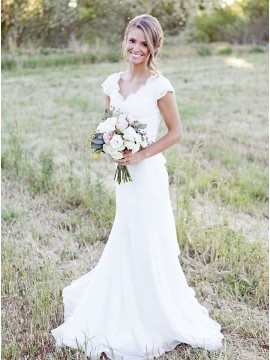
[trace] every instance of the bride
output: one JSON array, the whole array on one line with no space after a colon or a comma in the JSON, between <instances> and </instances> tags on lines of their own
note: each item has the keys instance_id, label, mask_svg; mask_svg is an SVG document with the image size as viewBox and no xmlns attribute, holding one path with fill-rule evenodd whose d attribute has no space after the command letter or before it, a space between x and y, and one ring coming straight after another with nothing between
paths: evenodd
<instances>
[{"instance_id":1,"label":"bride","mask_svg":"<svg viewBox=\"0 0 270 360\"><path fill-rule=\"evenodd\" d=\"M175 222L170 199L168 176L165 157L161 153L182 138L182 129L176 102L174 89L169 80L157 70L156 59L163 40L163 31L157 19L149 15L140 15L131 20L126 29L123 44L124 55L128 62L127 70L111 74L102 84L106 97L106 109L116 108L122 112L130 114L143 123L147 124L146 130L150 145L135 153L124 151L122 160L115 160L116 164L127 165L132 181L119 184L115 181L116 207L116 214L107 244L96 267L63 289L64 322L52 331L57 347L66 346L82 350L92 359L104 358L130 360L154 359L182 343L211 350L221 349L223 337L220 324L209 317L208 310L197 301L193 288L189 287L178 259L180 251L176 235ZM156 140L157 132L162 117L168 130L160 139Z\"/></svg>"}]
</instances>

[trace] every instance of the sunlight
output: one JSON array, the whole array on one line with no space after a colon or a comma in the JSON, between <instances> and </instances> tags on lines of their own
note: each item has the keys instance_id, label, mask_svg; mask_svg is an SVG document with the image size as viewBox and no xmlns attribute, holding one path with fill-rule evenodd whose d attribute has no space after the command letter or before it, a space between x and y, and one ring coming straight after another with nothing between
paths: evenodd
<instances>
[{"instance_id":1,"label":"sunlight","mask_svg":"<svg viewBox=\"0 0 270 360\"><path fill-rule=\"evenodd\" d=\"M244 1L242 0L223 0L223 4L226 6L231 6L238 3L238 5Z\"/></svg>"},{"instance_id":2,"label":"sunlight","mask_svg":"<svg viewBox=\"0 0 270 360\"><path fill-rule=\"evenodd\" d=\"M69 4L67 5L72 8L76 8L77 6L77 0L70 0Z\"/></svg>"},{"instance_id":3,"label":"sunlight","mask_svg":"<svg viewBox=\"0 0 270 360\"><path fill-rule=\"evenodd\" d=\"M234 57L230 57L224 60L226 64L232 67L241 68L253 68L254 66L254 65L246 61L246 60Z\"/></svg>"}]
</instances>

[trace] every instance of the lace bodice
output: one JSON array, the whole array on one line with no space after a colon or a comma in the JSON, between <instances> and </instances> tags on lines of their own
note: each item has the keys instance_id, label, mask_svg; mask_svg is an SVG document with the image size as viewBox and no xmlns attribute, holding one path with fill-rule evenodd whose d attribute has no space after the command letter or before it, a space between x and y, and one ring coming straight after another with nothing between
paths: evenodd
<instances>
[{"instance_id":1,"label":"lace bodice","mask_svg":"<svg viewBox=\"0 0 270 360\"><path fill-rule=\"evenodd\" d=\"M130 94L124 99L120 92L119 81L122 72L110 74L102 84L103 89L105 94L110 97L110 106L124 113L127 113L143 123L148 124L145 130L148 137L149 141L154 142L156 138L161 119L160 111L157 104L157 100L166 95L167 92L174 92L174 89L169 80L161 74L150 76L143 85L141 85L137 91Z\"/></svg>"}]
</instances>

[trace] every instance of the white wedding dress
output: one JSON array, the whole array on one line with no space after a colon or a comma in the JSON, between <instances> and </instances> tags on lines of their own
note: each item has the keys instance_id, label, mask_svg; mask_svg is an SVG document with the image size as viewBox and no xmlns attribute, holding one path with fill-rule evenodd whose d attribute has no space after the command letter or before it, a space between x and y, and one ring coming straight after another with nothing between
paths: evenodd
<instances>
[{"instance_id":1,"label":"white wedding dress","mask_svg":"<svg viewBox=\"0 0 270 360\"><path fill-rule=\"evenodd\" d=\"M176 234L174 217L169 194L168 175L164 156L160 153L135 164L127 166L134 181L119 184L115 181L116 201L116 214L109 238L101 257L96 267L63 289L64 323L51 331L58 347L65 345L76 349L80 348L92 359L99 359L101 353L105 352L110 359L137 360L152 359L182 343L211 350L221 349L223 337L220 324L209 317L208 310L197 301L193 288L189 287L178 259L180 252ZM162 75L152 76L137 91L124 99L120 93L119 83L121 72L110 75L102 84L104 92L109 96L113 107L130 114L143 123L147 123L146 131L150 141L155 141L161 118L157 104L157 100L174 89L168 79Z\"/></svg>"}]
</instances>

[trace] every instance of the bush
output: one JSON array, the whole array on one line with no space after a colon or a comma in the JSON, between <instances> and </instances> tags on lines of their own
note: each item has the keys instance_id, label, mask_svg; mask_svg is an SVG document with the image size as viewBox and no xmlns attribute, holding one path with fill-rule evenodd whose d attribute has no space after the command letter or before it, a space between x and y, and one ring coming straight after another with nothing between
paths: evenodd
<instances>
[{"instance_id":1,"label":"bush","mask_svg":"<svg viewBox=\"0 0 270 360\"><path fill-rule=\"evenodd\" d=\"M217 48L216 53L218 55L231 55L232 53L232 47L228 45L224 45L226 46L221 46Z\"/></svg>"},{"instance_id":2,"label":"bush","mask_svg":"<svg viewBox=\"0 0 270 360\"><path fill-rule=\"evenodd\" d=\"M236 21L237 17L233 12L229 6L215 10L209 15L204 13L196 18L195 19L192 24L195 29L192 36L194 41L205 42L214 42L223 40L223 29L231 25Z\"/></svg>"},{"instance_id":3,"label":"bush","mask_svg":"<svg viewBox=\"0 0 270 360\"><path fill-rule=\"evenodd\" d=\"M266 49L264 47L260 46L253 46L250 50L249 52L252 53L262 53L266 52Z\"/></svg>"},{"instance_id":4,"label":"bush","mask_svg":"<svg viewBox=\"0 0 270 360\"><path fill-rule=\"evenodd\" d=\"M7 55L2 54L1 61L1 69L4 70L10 70L16 68L16 62L15 58L11 55L9 54L5 54Z\"/></svg>"},{"instance_id":5,"label":"bush","mask_svg":"<svg viewBox=\"0 0 270 360\"><path fill-rule=\"evenodd\" d=\"M201 44L196 47L197 54L200 56L211 56L212 54L212 50L210 46L205 44Z\"/></svg>"},{"instance_id":6,"label":"bush","mask_svg":"<svg viewBox=\"0 0 270 360\"><path fill-rule=\"evenodd\" d=\"M108 52L107 56L107 60L112 63L117 62L119 62L121 57L121 52L119 51L110 51L112 52Z\"/></svg>"}]
</instances>

